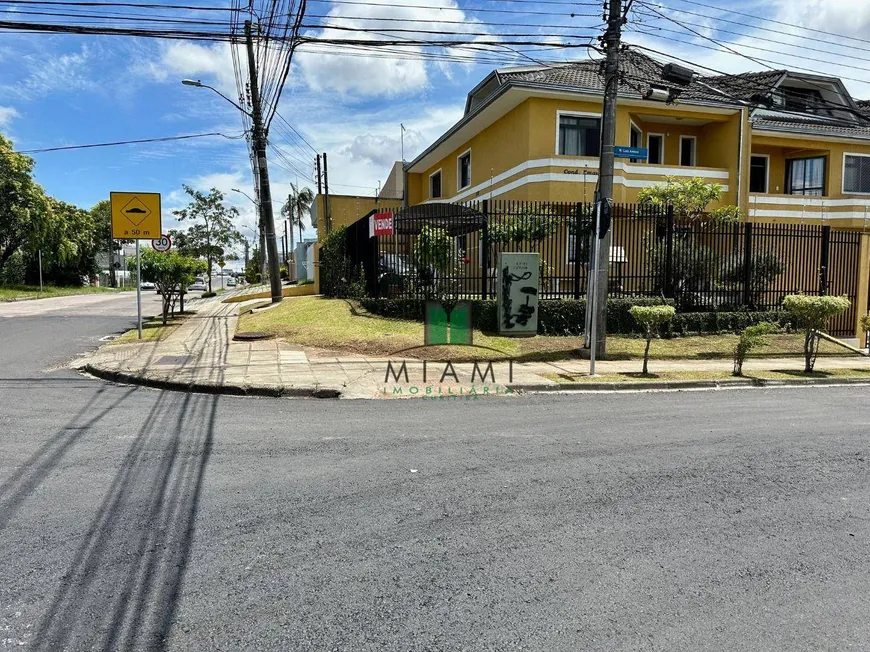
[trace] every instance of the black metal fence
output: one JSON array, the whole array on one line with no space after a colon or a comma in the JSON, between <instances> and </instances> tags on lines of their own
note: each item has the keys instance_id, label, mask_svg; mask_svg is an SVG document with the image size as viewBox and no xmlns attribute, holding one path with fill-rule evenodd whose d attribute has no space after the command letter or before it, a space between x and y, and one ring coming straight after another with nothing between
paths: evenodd
<instances>
[{"instance_id":1,"label":"black metal fence","mask_svg":"<svg viewBox=\"0 0 870 652\"><path fill-rule=\"evenodd\" d=\"M617 204L613 206L609 278L610 296L662 296L674 299L681 311L732 310L736 309L771 310L779 308L784 296L795 293L846 295L853 303L852 309L832 322L832 332L846 334L854 331L859 256L860 234L819 225L731 223L713 224L702 220L679 221L670 209L632 204ZM448 288L451 295L464 298L494 298L497 255L501 252L537 252L541 261L540 297L544 299L585 297L592 237L593 204L483 200L466 204L427 204L408 208L382 207L379 212L394 214L394 233L369 238L368 216L351 226L348 232L348 249L354 262L365 270L366 290L372 297L427 298Z\"/></svg>"}]
</instances>

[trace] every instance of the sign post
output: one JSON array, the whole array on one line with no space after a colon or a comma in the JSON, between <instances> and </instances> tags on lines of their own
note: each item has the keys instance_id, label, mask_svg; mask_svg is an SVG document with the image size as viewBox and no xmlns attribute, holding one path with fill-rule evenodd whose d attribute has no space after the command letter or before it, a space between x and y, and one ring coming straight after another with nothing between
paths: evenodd
<instances>
[{"instance_id":1,"label":"sign post","mask_svg":"<svg viewBox=\"0 0 870 652\"><path fill-rule=\"evenodd\" d=\"M110 192L112 235L114 239L135 239L137 294L137 321L138 339L142 339L141 269L140 246L140 239L161 239L161 197L159 193L117 192Z\"/></svg>"}]
</instances>

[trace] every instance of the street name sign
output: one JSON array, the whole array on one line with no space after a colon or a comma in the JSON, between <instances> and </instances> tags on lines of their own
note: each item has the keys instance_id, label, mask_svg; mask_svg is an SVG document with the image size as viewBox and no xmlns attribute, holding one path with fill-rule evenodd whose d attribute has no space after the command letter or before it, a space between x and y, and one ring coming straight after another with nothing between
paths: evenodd
<instances>
[{"instance_id":1,"label":"street name sign","mask_svg":"<svg viewBox=\"0 0 870 652\"><path fill-rule=\"evenodd\" d=\"M648 155L648 148L620 146L614 146L614 157L620 158L641 159L645 160Z\"/></svg>"},{"instance_id":2,"label":"street name sign","mask_svg":"<svg viewBox=\"0 0 870 652\"><path fill-rule=\"evenodd\" d=\"M133 192L111 192L110 196L112 223L112 237L116 239L156 239L161 237L161 195L157 193Z\"/></svg>"}]
</instances>

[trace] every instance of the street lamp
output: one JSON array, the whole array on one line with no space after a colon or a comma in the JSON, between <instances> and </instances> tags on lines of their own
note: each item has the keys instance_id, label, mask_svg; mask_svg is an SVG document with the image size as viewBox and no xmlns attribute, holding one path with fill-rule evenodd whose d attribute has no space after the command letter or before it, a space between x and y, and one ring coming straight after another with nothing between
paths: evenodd
<instances>
[{"instance_id":1,"label":"street lamp","mask_svg":"<svg viewBox=\"0 0 870 652\"><path fill-rule=\"evenodd\" d=\"M259 198L263 201L255 202L249 197L258 209L261 231L265 233L265 247L260 248L264 255L268 250L269 275L272 303L280 303L283 296L275 233L275 228L266 154L266 129L263 123L258 84L250 31L250 22L245 23L248 45L248 55L251 79L250 87L252 111L248 111L215 88L205 84L198 80L186 79L182 80L182 85L210 89L252 120L252 150L254 159L259 171L258 177L260 186Z\"/></svg>"},{"instance_id":2,"label":"street lamp","mask_svg":"<svg viewBox=\"0 0 870 652\"><path fill-rule=\"evenodd\" d=\"M198 80L184 79L180 82L184 85L193 87L210 89L235 107L249 117L252 117L252 114L237 103L223 94L217 89Z\"/></svg>"}]
</instances>

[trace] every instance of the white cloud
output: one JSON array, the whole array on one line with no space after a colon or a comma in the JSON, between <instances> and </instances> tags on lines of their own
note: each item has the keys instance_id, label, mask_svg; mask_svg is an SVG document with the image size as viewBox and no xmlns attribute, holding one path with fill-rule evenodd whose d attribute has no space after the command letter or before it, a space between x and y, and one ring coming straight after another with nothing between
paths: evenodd
<instances>
[{"instance_id":1,"label":"white cloud","mask_svg":"<svg viewBox=\"0 0 870 652\"><path fill-rule=\"evenodd\" d=\"M235 100L236 86L230 46L225 44L203 45L185 41L179 41L162 46L158 59L152 59L132 65L132 72L147 75L156 81L178 83L184 78L194 78L215 86L230 98Z\"/></svg>"},{"instance_id":2,"label":"white cloud","mask_svg":"<svg viewBox=\"0 0 870 652\"><path fill-rule=\"evenodd\" d=\"M10 107L0 106L0 128L4 128L8 126L11 121L15 118L21 117L16 108Z\"/></svg>"},{"instance_id":3,"label":"white cloud","mask_svg":"<svg viewBox=\"0 0 870 652\"><path fill-rule=\"evenodd\" d=\"M339 150L340 155L349 157L350 161L370 163L381 168L388 170L397 159L397 153L401 154L402 148L402 141L400 136L396 137L380 134L366 133L355 137L352 143ZM404 144L405 152L417 152L425 141L423 134L416 130L406 130L404 136Z\"/></svg>"},{"instance_id":4,"label":"white cloud","mask_svg":"<svg viewBox=\"0 0 870 652\"><path fill-rule=\"evenodd\" d=\"M22 67L26 72L26 76L15 83L6 85L3 90L8 94L26 100L33 100L55 92L70 92L99 90L99 84L89 76L89 70L91 63L99 58L98 48L84 44L78 51L60 54L42 49L37 53L28 54L22 57L23 63Z\"/></svg>"},{"instance_id":5,"label":"white cloud","mask_svg":"<svg viewBox=\"0 0 870 652\"><path fill-rule=\"evenodd\" d=\"M430 83L427 63L418 57L425 51L432 51L416 46L393 45L381 51L363 46L322 45L314 43L302 46L297 52L300 72L309 88L316 91L336 91L343 94L392 97L426 89ZM452 0L406 0L402 6L395 6L387 0L375 0L366 4L334 7L329 13L327 24L344 28L362 28L375 31L364 32L325 28L314 34L320 38L370 41L374 44L388 40L402 41L420 38L420 34L411 34L393 30L408 29L428 29L446 34L424 34L427 39L443 40L469 32L486 32L479 22L471 18ZM440 61L437 68L449 77L449 68ZM452 55L470 56L467 50L456 50ZM444 24L437 21L456 21L456 24Z\"/></svg>"}]
</instances>

